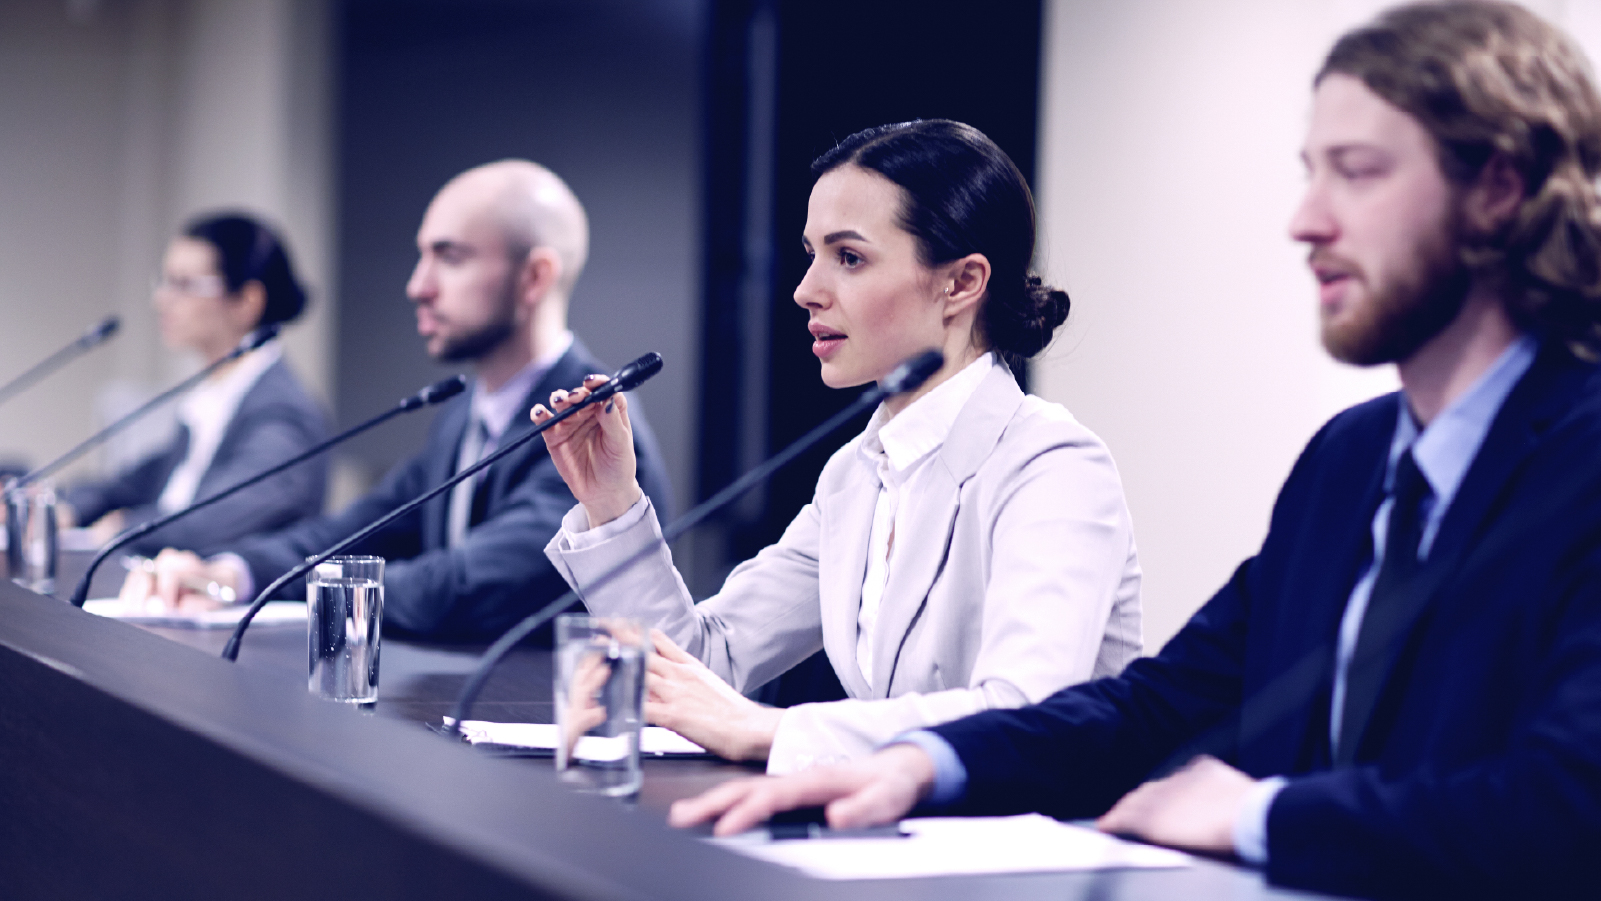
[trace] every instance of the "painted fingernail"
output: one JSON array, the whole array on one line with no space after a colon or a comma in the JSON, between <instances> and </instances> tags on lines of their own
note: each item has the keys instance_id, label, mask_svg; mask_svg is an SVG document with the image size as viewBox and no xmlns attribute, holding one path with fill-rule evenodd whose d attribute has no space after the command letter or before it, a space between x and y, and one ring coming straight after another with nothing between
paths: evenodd
<instances>
[{"instance_id":1,"label":"painted fingernail","mask_svg":"<svg viewBox=\"0 0 1601 901\"><path fill-rule=\"evenodd\" d=\"M598 374L592 373L587 375L586 374L584 381L587 381L608 378L603 374Z\"/></svg>"},{"instance_id":2,"label":"painted fingernail","mask_svg":"<svg viewBox=\"0 0 1601 901\"><path fill-rule=\"evenodd\" d=\"M615 401L609 399L604 411L609 415L613 410L615 405Z\"/></svg>"}]
</instances>

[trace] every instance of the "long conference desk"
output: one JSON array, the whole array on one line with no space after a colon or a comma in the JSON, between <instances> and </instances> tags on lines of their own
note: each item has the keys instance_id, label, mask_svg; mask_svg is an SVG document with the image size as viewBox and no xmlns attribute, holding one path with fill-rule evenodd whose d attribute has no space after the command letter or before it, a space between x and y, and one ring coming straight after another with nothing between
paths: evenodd
<instances>
[{"instance_id":1,"label":"long conference desk","mask_svg":"<svg viewBox=\"0 0 1601 901\"><path fill-rule=\"evenodd\" d=\"M369 714L318 700L306 693L306 639L303 625L252 628L236 665L217 658L226 632L141 628L92 615L3 581L0 585L0 899L220 898L371 899L381 898L738 899L1109 899L1272 899L1313 897L1267 887L1255 872L1203 860L1188 868L843 882L818 880L723 849L664 825L667 805L750 769L708 760L647 761L643 791L633 804L578 794L557 783L549 760L497 758L427 730L447 711L481 648L385 640L377 708ZM487 687L474 716L497 721L551 721L549 653L520 648Z\"/></svg>"}]
</instances>

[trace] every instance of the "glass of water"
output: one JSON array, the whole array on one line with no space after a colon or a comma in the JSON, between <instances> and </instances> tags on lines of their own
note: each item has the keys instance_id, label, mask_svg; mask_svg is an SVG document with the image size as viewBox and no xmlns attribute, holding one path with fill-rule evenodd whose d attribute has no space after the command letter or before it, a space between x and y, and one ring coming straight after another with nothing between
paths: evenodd
<instances>
[{"instance_id":1,"label":"glass of water","mask_svg":"<svg viewBox=\"0 0 1601 901\"><path fill-rule=\"evenodd\" d=\"M642 784L639 742L643 716L645 670L650 650L647 630L641 622L633 619L566 614L556 620L556 672L554 695L558 733L555 765L562 780L583 790L619 797L636 795Z\"/></svg>"},{"instance_id":2,"label":"glass of water","mask_svg":"<svg viewBox=\"0 0 1601 901\"><path fill-rule=\"evenodd\" d=\"M306 579L310 672L308 689L322 698L370 708L376 703L379 674L380 638L382 617L384 558L371 556L335 556L316 566Z\"/></svg>"},{"instance_id":3,"label":"glass of water","mask_svg":"<svg viewBox=\"0 0 1601 901\"><path fill-rule=\"evenodd\" d=\"M9 483L4 488L6 511L6 552L9 577L16 583L40 594L50 594L54 591L58 556L56 495L49 481L17 487Z\"/></svg>"}]
</instances>

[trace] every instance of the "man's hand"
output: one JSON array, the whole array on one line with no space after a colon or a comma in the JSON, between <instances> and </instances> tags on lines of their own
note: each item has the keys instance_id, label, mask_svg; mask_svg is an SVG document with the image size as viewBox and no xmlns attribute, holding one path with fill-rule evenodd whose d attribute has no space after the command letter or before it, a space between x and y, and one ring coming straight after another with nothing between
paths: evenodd
<instances>
[{"instance_id":1,"label":"man's hand","mask_svg":"<svg viewBox=\"0 0 1601 901\"><path fill-rule=\"evenodd\" d=\"M208 596L201 587L212 581L238 592L242 576L232 567L222 563L208 564L192 552L165 549L155 558L153 572L137 571L128 573L119 596L124 602L136 606L145 606L154 602L167 609L181 609L195 611L213 609L222 605Z\"/></svg>"},{"instance_id":2,"label":"man's hand","mask_svg":"<svg viewBox=\"0 0 1601 901\"><path fill-rule=\"evenodd\" d=\"M649 660L646 684L645 714L648 721L675 731L713 753L730 760L766 761L782 714L782 710L762 706L741 695L697 659L686 653L661 631L651 630L656 653Z\"/></svg>"},{"instance_id":3,"label":"man's hand","mask_svg":"<svg viewBox=\"0 0 1601 901\"><path fill-rule=\"evenodd\" d=\"M933 762L921 749L909 744L894 744L865 760L816 768L781 777L762 777L728 782L699 796L673 803L668 822L675 827L688 827L716 818L715 835L725 836L744 832L784 810L825 805L828 824L835 828L857 828L898 821L932 790L935 772Z\"/></svg>"},{"instance_id":4,"label":"man's hand","mask_svg":"<svg viewBox=\"0 0 1601 901\"><path fill-rule=\"evenodd\" d=\"M1102 832L1134 836L1153 843L1201 852L1226 855L1234 852L1233 827L1242 803L1255 783L1250 777L1210 756L1200 756L1169 777L1143 784L1126 795L1096 822Z\"/></svg>"}]
</instances>

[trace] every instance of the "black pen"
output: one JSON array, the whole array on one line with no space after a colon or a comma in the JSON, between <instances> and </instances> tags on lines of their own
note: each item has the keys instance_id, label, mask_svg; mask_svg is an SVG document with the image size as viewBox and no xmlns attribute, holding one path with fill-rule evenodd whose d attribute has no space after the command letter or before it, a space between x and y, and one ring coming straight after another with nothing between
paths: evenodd
<instances>
[{"instance_id":1,"label":"black pen","mask_svg":"<svg viewBox=\"0 0 1601 901\"><path fill-rule=\"evenodd\" d=\"M816 822L803 822L799 823L777 823L766 826L771 841L814 839L904 838L909 838L912 834L906 831L898 824L858 828L835 829Z\"/></svg>"}]
</instances>

